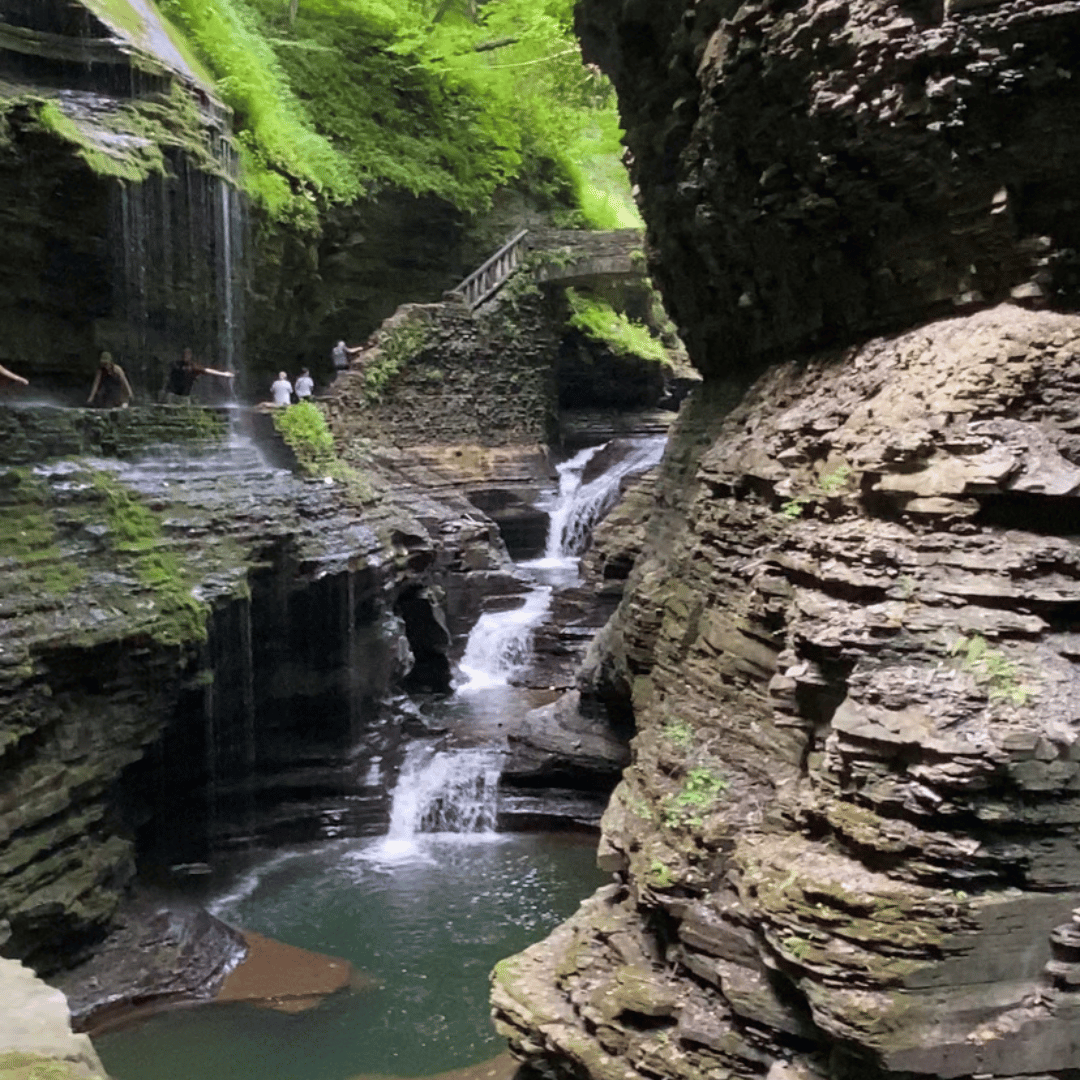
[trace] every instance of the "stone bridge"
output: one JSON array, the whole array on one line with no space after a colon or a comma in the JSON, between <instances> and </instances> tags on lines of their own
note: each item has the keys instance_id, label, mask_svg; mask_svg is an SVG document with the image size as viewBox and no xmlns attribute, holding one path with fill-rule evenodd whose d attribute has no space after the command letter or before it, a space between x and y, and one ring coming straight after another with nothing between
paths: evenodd
<instances>
[{"instance_id":1,"label":"stone bridge","mask_svg":"<svg viewBox=\"0 0 1080 1080\"><path fill-rule=\"evenodd\" d=\"M527 259L532 263L537 281L569 285L593 283L602 278L644 276L643 232L632 229L598 232L578 230L536 229L520 231L447 295L463 298L472 310L493 297L513 272Z\"/></svg>"}]
</instances>

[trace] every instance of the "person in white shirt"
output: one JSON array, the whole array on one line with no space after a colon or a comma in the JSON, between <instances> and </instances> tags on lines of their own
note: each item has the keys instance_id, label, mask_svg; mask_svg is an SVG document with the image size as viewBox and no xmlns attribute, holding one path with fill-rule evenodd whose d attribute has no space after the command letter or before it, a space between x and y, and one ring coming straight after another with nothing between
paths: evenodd
<instances>
[{"instance_id":1,"label":"person in white shirt","mask_svg":"<svg viewBox=\"0 0 1080 1080\"><path fill-rule=\"evenodd\" d=\"M292 386L287 377L286 372L279 372L277 380L271 386L271 390L273 397L273 402L275 406L287 406L291 403Z\"/></svg>"},{"instance_id":2,"label":"person in white shirt","mask_svg":"<svg viewBox=\"0 0 1080 1080\"><path fill-rule=\"evenodd\" d=\"M314 384L307 368L303 368L300 375L295 382L295 394L299 401L303 401L311 397Z\"/></svg>"}]
</instances>

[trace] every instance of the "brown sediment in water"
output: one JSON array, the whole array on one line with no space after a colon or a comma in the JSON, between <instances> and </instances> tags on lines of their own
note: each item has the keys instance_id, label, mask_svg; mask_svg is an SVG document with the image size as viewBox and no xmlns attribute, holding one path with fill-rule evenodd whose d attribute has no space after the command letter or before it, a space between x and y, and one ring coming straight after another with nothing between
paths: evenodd
<instances>
[{"instance_id":1,"label":"brown sediment in water","mask_svg":"<svg viewBox=\"0 0 1080 1080\"><path fill-rule=\"evenodd\" d=\"M251 931L241 931L247 947L247 956L226 978L217 994L212 998L185 993L156 995L139 1001L122 1001L93 1011L81 1029L93 1038L171 1010L220 1003L245 1003L286 1012L300 1012L318 1005L325 997L348 987L354 990L376 989L379 981L355 969L349 961L285 944Z\"/></svg>"},{"instance_id":2,"label":"brown sediment in water","mask_svg":"<svg viewBox=\"0 0 1080 1080\"><path fill-rule=\"evenodd\" d=\"M347 960L318 953L286 944L250 931L241 931L249 949L247 956L226 978L214 1001L218 1003L243 1002L287 1012L298 1012L315 1006L325 997L353 984L354 975L351 963Z\"/></svg>"},{"instance_id":3,"label":"brown sediment in water","mask_svg":"<svg viewBox=\"0 0 1080 1080\"><path fill-rule=\"evenodd\" d=\"M512 1080L520 1070L525 1071L523 1066L507 1051L496 1057L480 1064L426 1076L422 1080ZM383 1074L357 1074L348 1080L399 1080L397 1078Z\"/></svg>"}]
</instances>

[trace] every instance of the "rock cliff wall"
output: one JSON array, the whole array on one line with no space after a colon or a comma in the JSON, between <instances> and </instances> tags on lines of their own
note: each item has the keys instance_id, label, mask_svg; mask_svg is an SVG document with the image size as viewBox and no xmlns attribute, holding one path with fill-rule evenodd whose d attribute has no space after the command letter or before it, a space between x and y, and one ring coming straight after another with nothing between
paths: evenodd
<instances>
[{"instance_id":1,"label":"rock cliff wall","mask_svg":"<svg viewBox=\"0 0 1080 1080\"><path fill-rule=\"evenodd\" d=\"M495 1018L519 1056L557 1072L608 1078L717 1076L796 1078L1069 1075L1080 1066L1075 1049L1080 725L1076 709L1074 496L1079 489L1080 317L1070 313L1075 206L1064 191L1077 142L1062 129L1046 154L1035 146L1077 107L1068 57L1080 25L1075 4L925 5L584 2L578 12L586 47L617 79L658 280L707 383L681 414L620 609L596 641L581 677L582 693L635 723L633 759L606 813L599 857L617 879L548 939L495 970Z\"/></svg>"},{"instance_id":2,"label":"rock cliff wall","mask_svg":"<svg viewBox=\"0 0 1080 1080\"><path fill-rule=\"evenodd\" d=\"M401 479L369 468L363 493L270 468L247 440L228 435L221 419L200 409L128 409L112 427L133 439L142 459L67 457L0 469L0 767L0 950L46 972L77 962L107 932L135 872L205 859L219 844L314 837L324 826L357 834L385 827L395 747L404 722L389 702L407 681L436 689L448 683L449 616L465 623L479 602L469 580L506 574L508 561L493 525L448 492L433 500ZM72 434L108 436L107 424L72 424L70 410L56 410L54 437L46 438L47 409L8 409L5 413L13 447L56 448L70 455ZM356 753L385 757L381 779L364 779L351 764ZM135 435L158 444L149 458Z\"/></svg>"}]
</instances>

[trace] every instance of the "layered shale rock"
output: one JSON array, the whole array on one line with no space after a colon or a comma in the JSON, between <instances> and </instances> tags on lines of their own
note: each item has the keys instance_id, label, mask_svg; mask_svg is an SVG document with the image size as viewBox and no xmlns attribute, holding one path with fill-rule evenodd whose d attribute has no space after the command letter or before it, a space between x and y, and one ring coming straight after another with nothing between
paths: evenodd
<instances>
[{"instance_id":1,"label":"layered shale rock","mask_svg":"<svg viewBox=\"0 0 1080 1080\"><path fill-rule=\"evenodd\" d=\"M1076 206L1067 191L1080 147L1071 133L1078 100L1070 66L1080 19L1076 4L695 3L586 0L577 12L585 50L616 79L649 235L650 262L706 384L681 414L620 609L595 641L581 675L582 696L636 725L632 762L606 813L599 858L616 878L552 936L495 971L495 1019L518 1056L557 1072L608 1078L761 1076L771 1080L889 1076L1070 1075L1075 1068L1080 743L1075 660L1080 322L1075 307Z\"/></svg>"},{"instance_id":2,"label":"layered shale rock","mask_svg":"<svg viewBox=\"0 0 1080 1080\"><path fill-rule=\"evenodd\" d=\"M310 839L324 829L379 832L388 818L392 761L371 780L357 775L354 756L391 754L401 734L389 696L406 684L441 689L449 684L450 616L466 623L477 614L470 573L507 575L510 565L493 524L449 492L436 499L372 465L349 484L306 479L268 466L251 442L228 434L221 416L196 408L126 409L123 422L75 424L70 410L9 409L4 424L13 453L103 449L144 454L137 462L94 456L0 468L0 877L0 951L48 973L81 960L108 932L137 869L203 861L218 846L258 836L271 841Z\"/></svg>"},{"instance_id":3,"label":"layered shale rock","mask_svg":"<svg viewBox=\"0 0 1080 1080\"><path fill-rule=\"evenodd\" d=\"M773 355L797 347L862 338L876 331L1016 295L1076 303L1080 212L1071 190L1080 152L1075 136L1080 98L1074 74L1078 16L1074 2L951 0L897 5L880 0L786 3L769 0L585 0L577 14L585 55L605 68L616 84L648 235L649 266L698 368L707 373L742 368L749 353Z\"/></svg>"},{"instance_id":4,"label":"layered shale rock","mask_svg":"<svg viewBox=\"0 0 1080 1080\"><path fill-rule=\"evenodd\" d=\"M1076 557L1072 501L1080 486L1075 428L1080 419L1080 318L1004 306L768 373L724 420L706 400L684 417L671 468L700 441L703 412L715 427L684 495L685 511L653 514L651 553L635 568L621 615L603 637L589 670L593 692L631 707L638 725L633 761L605 816L601 858L621 882L596 897L550 939L499 969L494 998L498 1022L519 1054L601 1077L719 1075L1007 1075L1077 1068L1074 909L1080 906L1080 718L1076 706Z\"/></svg>"}]
</instances>

